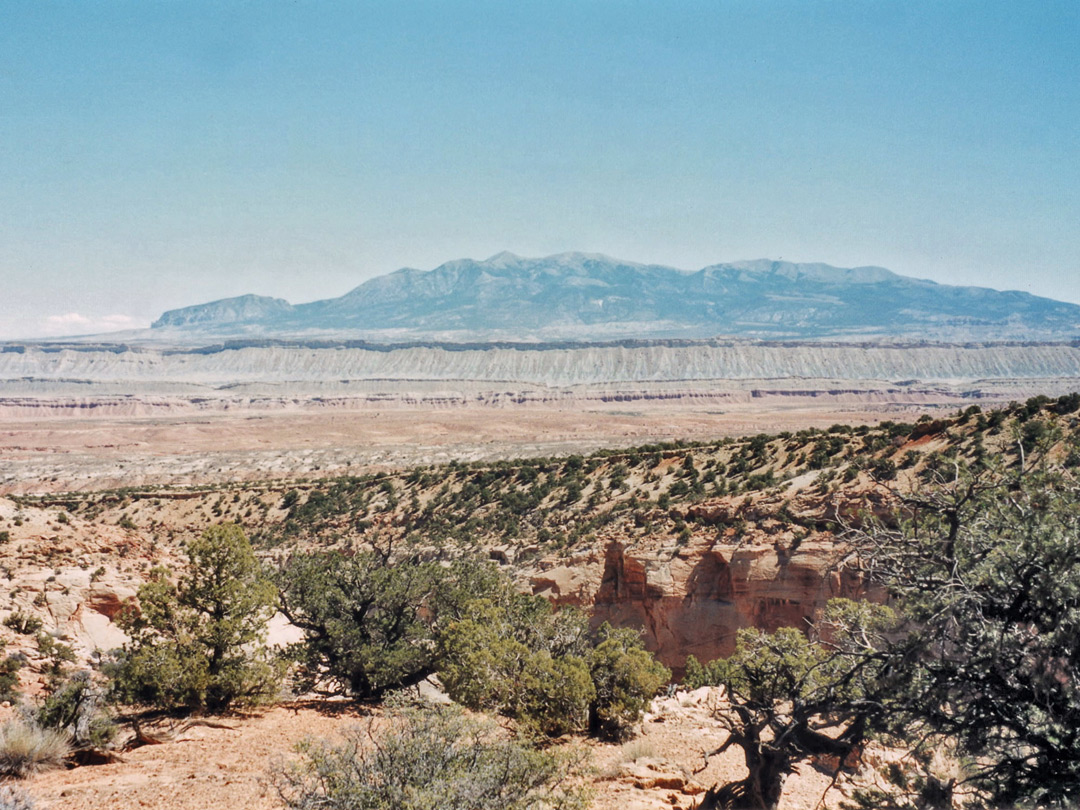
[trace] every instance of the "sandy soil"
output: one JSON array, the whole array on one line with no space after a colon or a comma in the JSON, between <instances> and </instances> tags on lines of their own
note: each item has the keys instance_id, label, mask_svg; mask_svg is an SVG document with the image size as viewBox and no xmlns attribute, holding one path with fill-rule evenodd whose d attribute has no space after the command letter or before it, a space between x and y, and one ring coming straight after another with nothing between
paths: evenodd
<instances>
[{"instance_id":1,"label":"sandy soil","mask_svg":"<svg viewBox=\"0 0 1080 810\"><path fill-rule=\"evenodd\" d=\"M137 748L122 755L124 762L41 773L24 783L43 810L93 810L150 807L160 810L208 810L225 807L265 810L282 807L269 775L273 769L296 757L294 746L307 737L333 738L365 717L365 710L346 704L291 704L244 718L224 718L230 729L195 726L171 743ZM708 768L697 773L703 764L702 750L715 749L725 738L711 714L720 701L716 690L705 690L656 701L639 737L623 745L569 739L563 744L588 747L590 774L586 777L593 793L592 810L646 810L694 807L706 788L718 782L739 778L745 774L737 749L711 759ZM786 810L813 810L825 798L827 806L835 806L843 797L838 790L827 791L832 775L807 763L786 783L782 807Z\"/></svg>"},{"instance_id":2,"label":"sandy soil","mask_svg":"<svg viewBox=\"0 0 1080 810\"><path fill-rule=\"evenodd\" d=\"M255 717L223 719L233 730L196 726L174 741L162 745L144 746L122 754L124 762L47 772L30 779L25 786L46 810L92 810L149 807L165 810L205 810L228 807L258 810L283 807L270 781L270 769L293 755L293 747L306 737L333 737L339 730L359 720L358 710L349 707L338 711L279 706Z\"/></svg>"}]
</instances>

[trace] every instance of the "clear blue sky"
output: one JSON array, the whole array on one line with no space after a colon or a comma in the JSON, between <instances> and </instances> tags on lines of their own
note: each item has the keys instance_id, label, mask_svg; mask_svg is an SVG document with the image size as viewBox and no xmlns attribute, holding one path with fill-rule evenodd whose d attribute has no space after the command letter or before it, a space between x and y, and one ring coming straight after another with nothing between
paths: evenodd
<instances>
[{"instance_id":1,"label":"clear blue sky","mask_svg":"<svg viewBox=\"0 0 1080 810\"><path fill-rule=\"evenodd\" d=\"M0 337L85 332L148 322L165 309L250 292L304 301L340 295L375 274L508 250L530 256L577 249L692 269L720 261L766 257L850 266L871 264L938 281L1018 289L1080 303L1080 2L726 0L425 2L252 2L6 0L0 8Z\"/></svg>"}]
</instances>

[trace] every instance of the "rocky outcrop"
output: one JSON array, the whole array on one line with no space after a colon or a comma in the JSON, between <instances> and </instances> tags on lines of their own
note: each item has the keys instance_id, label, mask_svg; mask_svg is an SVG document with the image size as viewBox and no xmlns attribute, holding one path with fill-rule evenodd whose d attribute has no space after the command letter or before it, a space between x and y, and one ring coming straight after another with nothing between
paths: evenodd
<instances>
[{"instance_id":1,"label":"rocky outcrop","mask_svg":"<svg viewBox=\"0 0 1080 810\"><path fill-rule=\"evenodd\" d=\"M868 591L861 575L847 564L849 550L830 528L839 525L857 526L868 517L890 521L896 503L886 490L856 483L825 495L809 485L813 478L793 478L788 489L750 497L724 497L640 514L638 520L655 528L636 536L627 524L600 537L590 549L566 558L550 557L540 561L530 579L532 590L559 605L573 605L588 611L595 626L607 621L615 626L641 628L648 647L679 676L689 654L704 662L733 653L738 629L752 627L770 631L786 626L808 630L821 617L828 601L834 598L882 598L880 593Z\"/></svg>"},{"instance_id":2,"label":"rocky outcrop","mask_svg":"<svg viewBox=\"0 0 1080 810\"><path fill-rule=\"evenodd\" d=\"M704 662L732 653L738 629L749 626L770 630L783 626L803 627L820 618L827 601L835 597L858 597L864 593L862 578L840 566L844 549L831 535L823 534L794 543L790 537L771 542L752 541L742 542L695 540L680 548L638 549L612 538L603 551L575 557L559 565L551 560L531 577L533 592L546 596L554 602L587 608L597 625L607 620L614 625L642 628L647 645L668 666L680 673L689 654Z\"/></svg>"}]
</instances>

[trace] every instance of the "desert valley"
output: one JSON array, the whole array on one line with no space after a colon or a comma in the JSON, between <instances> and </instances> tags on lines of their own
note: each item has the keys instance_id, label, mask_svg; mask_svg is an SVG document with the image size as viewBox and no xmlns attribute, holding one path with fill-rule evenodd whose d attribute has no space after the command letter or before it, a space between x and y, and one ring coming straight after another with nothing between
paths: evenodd
<instances>
[{"instance_id":1,"label":"desert valley","mask_svg":"<svg viewBox=\"0 0 1080 810\"><path fill-rule=\"evenodd\" d=\"M1080 266L1080 18L1076 3L776 0L609 2L602 0L184 0L7 0L0 20L0 810L1074 810L1080 807Z\"/></svg>"},{"instance_id":2,"label":"desert valley","mask_svg":"<svg viewBox=\"0 0 1080 810\"><path fill-rule=\"evenodd\" d=\"M1048 466L1071 482L1080 454L1080 346L1065 333L1044 342L853 339L841 334L774 340L743 336L530 342L409 340L237 335L235 307L208 306L220 322L203 317L185 334L179 317L162 318L169 330L64 341L7 343L0 354L0 555L9 723L28 722L80 678L93 686L72 710L67 770L43 770L24 782L41 807L305 807L329 793L295 775L310 739L336 740L362 722L377 741L400 717L381 707L385 687L410 685L405 694L487 710L508 728L540 722L559 756L575 760L570 793L535 793L521 807L583 801L596 808L760 806L747 786L750 743L734 745L743 711L739 680L700 669L706 662L738 660L752 630L779 639L788 627L817 645L836 605L890 603L890 585L862 560L864 539L895 528L920 497L930 504L973 475L976 482ZM625 628L661 673L618 733L585 735L580 727L531 719L523 704L493 702L496 684L468 686L440 635L383 641L394 656L420 656L415 668L376 687L340 680L333 655L310 662L298 651L318 638L311 599L322 573L290 574L291 566L331 555L374 567L484 560L520 594L535 595L564 617L579 612L591 634ZM156 581L177 581L204 539L222 526L239 526L278 593L254 639L269 640L283 677L271 697L214 704L124 686L137 652L172 643L165 628L138 623ZM919 780L973 807L987 795L978 780L965 788L960 753L932 762L883 731L844 748L855 720L842 720L822 737L807 718L802 741L787 752L781 806L807 810L908 795ZM109 739L91 743L77 724L87 706L109 718ZM765 723L773 740L791 720L782 708ZM462 632L460 623L426 628L424 634ZM477 655L492 641L462 642Z\"/></svg>"}]
</instances>

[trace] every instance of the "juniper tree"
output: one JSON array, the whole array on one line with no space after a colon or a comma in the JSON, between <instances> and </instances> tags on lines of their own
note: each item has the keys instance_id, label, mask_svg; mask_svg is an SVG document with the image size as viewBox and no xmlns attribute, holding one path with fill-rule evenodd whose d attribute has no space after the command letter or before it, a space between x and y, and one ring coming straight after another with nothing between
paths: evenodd
<instances>
[{"instance_id":1,"label":"juniper tree","mask_svg":"<svg viewBox=\"0 0 1080 810\"><path fill-rule=\"evenodd\" d=\"M138 599L120 614L119 623L131 638L108 669L113 677L114 695L121 701L169 708L220 711L235 703L256 702L276 694L280 680L278 669L272 663L264 643L267 624L276 603L276 591L262 570L242 529L234 524L213 526L187 545L188 564L178 580L165 568L156 568L138 592Z\"/></svg>"},{"instance_id":2,"label":"juniper tree","mask_svg":"<svg viewBox=\"0 0 1080 810\"><path fill-rule=\"evenodd\" d=\"M898 527L860 532L856 537L867 570L888 587L909 623L909 633L893 658L903 689L894 695L893 728L928 746L947 738L969 759L969 774L955 787L979 790L991 805L1073 805L1080 800L1080 489L1070 476L1048 468L968 472L960 464L952 481L905 498L905 517Z\"/></svg>"}]
</instances>

